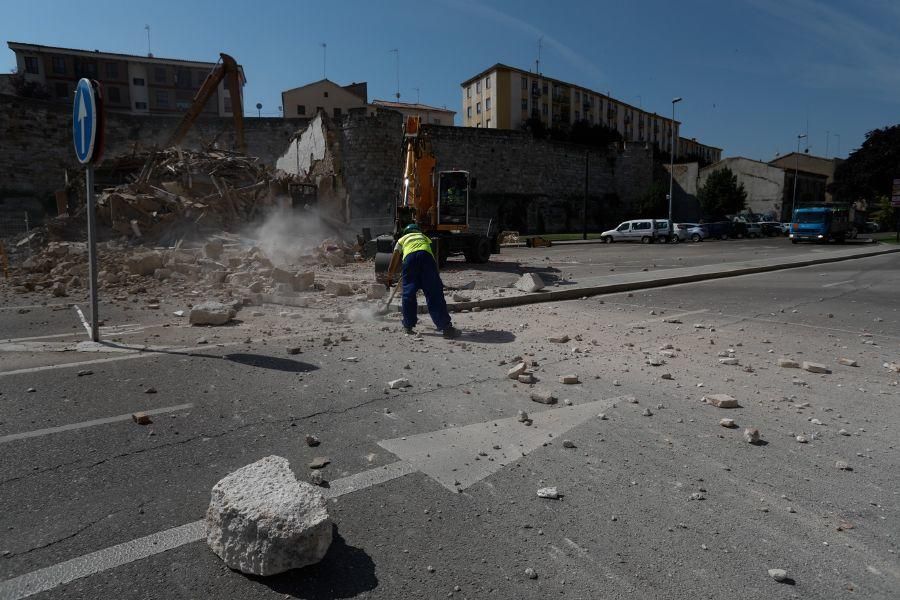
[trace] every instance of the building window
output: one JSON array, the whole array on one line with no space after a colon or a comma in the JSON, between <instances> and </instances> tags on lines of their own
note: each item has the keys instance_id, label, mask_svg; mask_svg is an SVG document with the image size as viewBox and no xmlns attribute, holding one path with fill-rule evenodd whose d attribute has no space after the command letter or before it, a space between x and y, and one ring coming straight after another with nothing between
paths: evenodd
<instances>
[{"instance_id":1,"label":"building window","mask_svg":"<svg viewBox=\"0 0 900 600\"><path fill-rule=\"evenodd\" d=\"M544 82L542 88L542 94L546 96L548 93L548 83L546 82Z\"/></svg>"},{"instance_id":2,"label":"building window","mask_svg":"<svg viewBox=\"0 0 900 600\"><path fill-rule=\"evenodd\" d=\"M327 91L322 92L324 93L324 97L327 98L329 97L329 92Z\"/></svg>"},{"instance_id":3,"label":"building window","mask_svg":"<svg viewBox=\"0 0 900 600\"><path fill-rule=\"evenodd\" d=\"M37 57L26 56L24 60L25 62L25 69L26 73L35 74L39 74L39 65Z\"/></svg>"},{"instance_id":4,"label":"building window","mask_svg":"<svg viewBox=\"0 0 900 600\"><path fill-rule=\"evenodd\" d=\"M166 83L166 71L165 67L155 67L154 72L154 81L157 83Z\"/></svg>"},{"instance_id":5,"label":"building window","mask_svg":"<svg viewBox=\"0 0 900 600\"><path fill-rule=\"evenodd\" d=\"M526 99L522 99L521 102L521 110L523 111L527 111L528 109L528 100Z\"/></svg>"},{"instance_id":6,"label":"building window","mask_svg":"<svg viewBox=\"0 0 900 600\"><path fill-rule=\"evenodd\" d=\"M231 98L226 96L227 97L223 97L223 112L227 113L231 113L232 111L232 107Z\"/></svg>"},{"instance_id":7,"label":"building window","mask_svg":"<svg viewBox=\"0 0 900 600\"><path fill-rule=\"evenodd\" d=\"M486 89L490 89L491 87L491 81L490 77L489 77L485 79L485 87Z\"/></svg>"},{"instance_id":8,"label":"building window","mask_svg":"<svg viewBox=\"0 0 900 600\"><path fill-rule=\"evenodd\" d=\"M65 83L56 83L54 87L55 91L56 98L68 98L68 85Z\"/></svg>"},{"instance_id":9,"label":"building window","mask_svg":"<svg viewBox=\"0 0 900 600\"><path fill-rule=\"evenodd\" d=\"M482 106L481 102L478 102L476 105L476 112L477 114L481 114L482 112Z\"/></svg>"},{"instance_id":10,"label":"building window","mask_svg":"<svg viewBox=\"0 0 900 600\"><path fill-rule=\"evenodd\" d=\"M157 89L155 98L157 106L161 108L166 108L169 106L169 102L168 91L158 90Z\"/></svg>"},{"instance_id":11,"label":"building window","mask_svg":"<svg viewBox=\"0 0 900 600\"><path fill-rule=\"evenodd\" d=\"M304 105L297 105L297 114L300 115L305 115L306 113L306 106Z\"/></svg>"},{"instance_id":12,"label":"building window","mask_svg":"<svg viewBox=\"0 0 900 600\"><path fill-rule=\"evenodd\" d=\"M66 74L66 65L65 58L61 56L52 56L52 67L53 73L60 74Z\"/></svg>"},{"instance_id":13,"label":"building window","mask_svg":"<svg viewBox=\"0 0 900 600\"><path fill-rule=\"evenodd\" d=\"M147 108L147 103L145 102L135 102L135 109L140 110L146 110Z\"/></svg>"},{"instance_id":14,"label":"building window","mask_svg":"<svg viewBox=\"0 0 900 600\"><path fill-rule=\"evenodd\" d=\"M467 98L471 98L472 93L472 89L471 86L468 86L466 90L467 94Z\"/></svg>"},{"instance_id":15,"label":"building window","mask_svg":"<svg viewBox=\"0 0 900 600\"><path fill-rule=\"evenodd\" d=\"M476 82L476 94L480 94L481 92L481 81L477 81L479 82Z\"/></svg>"},{"instance_id":16,"label":"building window","mask_svg":"<svg viewBox=\"0 0 900 600\"><path fill-rule=\"evenodd\" d=\"M485 127L489 128L491 125L491 120L492 119L488 118L485 123Z\"/></svg>"},{"instance_id":17,"label":"building window","mask_svg":"<svg viewBox=\"0 0 900 600\"><path fill-rule=\"evenodd\" d=\"M542 106L542 114L544 117L548 116L549 113L548 104L544 103Z\"/></svg>"},{"instance_id":18,"label":"building window","mask_svg":"<svg viewBox=\"0 0 900 600\"><path fill-rule=\"evenodd\" d=\"M139 78L135 77L132 81L133 85L138 86L144 86L145 82L144 78Z\"/></svg>"},{"instance_id":19,"label":"building window","mask_svg":"<svg viewBox=\"0 0 900 600\"><path fill-rule=\"evenodd\" d=\"M521 77L521 89L523 90L527 90L528 88L528 78L526 77Z\"/></svg>"},{"instance_id":20,"label":"building window","mask_svg":"<svg viewBox=\"0 0 900 600\"><path fill-rule=\"evenodd\" d=\"M342 113L341 108L337 107L336 106L333 110L333 117L336 118L340 118Z\"/></svg>"},{"instance_id":21,"label":"building window","mask_svg":"<svg viewBox=\"0 0 900 600\"><path fill-rule=\"evenodd\" d=\"M441 122L439 118L432 118L432 124L439 125L441 124Z\"/></svg>"},{"instance_id":22,"label":"building window","mask_svg":"<svg viewBox=\"0 0 900 600\"><path fill-rule=\"evenodd\" d=\"M110 62L105 64L106 76L109 79L119 79L119 67L118 63Z\"/></svg>"},{"instance_id":23,"label":"building window","mask_svg":"<svg viewBox=\"0 0 900 600\"><path fill-rule=\"evenodd\" d=\"M492 103L491 102L491 98L489 97L487 97L485 101L485 109L487 110L491 110Z\"/></svg>"},{"instance_id":24,"label":"building window","mask_svg":"<svg viewBox=\"0 0 900 600\"><path fill-rule=\"evenodd\" d=\"M580 112L577 110L576 109L574 113L575 117L575 121L579 121L580 119Z\"/></svg>"},{"instance_id":25,"label":"building window","mask_svg":"<svg viewBox=\"0 0 900 600\"><path fill-rule=\"evenodd\" d=\"M581 101L581 95L580 91L576 91L575 94L575 102L578 103Z\"/></svg>"},{"instance_id":26,"label":"building window","mask_svg":"<svg viewBox=\"0 0 900 600\"><path fill-rule=\"evenodd\" d=\"M175 75L175 82L177 87L183 89L190 89L192 86L191 70L184 68L177 68Z\"/></svg>"},{"instance_id":27,"label":"building window","mask_svg":"<svg viewBox=\"0 0 900 600\"><path fill-rule=\"evenodd\" d=\"M121 102L120 91L118 87L107 87L106 92L109 102L117 104Z\"/></svg>"},{"instance_id":28,"label":"building window","mask_svg":"<svg viewBox=\"0 0 900 600\"><path fill-rule=\"evenodd\" d=\"M471 118L472 116L472 108L473 107L469 106L467 108L467 118Z\"/></svg>"}]
</instances>

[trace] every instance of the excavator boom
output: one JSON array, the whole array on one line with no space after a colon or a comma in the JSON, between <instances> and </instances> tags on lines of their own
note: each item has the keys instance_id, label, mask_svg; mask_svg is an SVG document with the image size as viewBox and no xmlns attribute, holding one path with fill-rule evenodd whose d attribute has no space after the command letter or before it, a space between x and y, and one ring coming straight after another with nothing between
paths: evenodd
<instances>
[{"instance_id":1,"label":"excavator boom","mask_svg":"<svg viewBox=\"0 0 900 600\"><path fill-rule=\"evenodd\" d=\"M236 61L230 56L224 53L220 53L220 61L208 75L195 96L190 107L183 117L177 128L168 141L167 146L175 146L180 144L224 78L231 100L232 112L235 124L236 140L237 149L241 152L246 152L243 129L243 112L241 86L241 73Z\"/></svg>"}]
</instances>

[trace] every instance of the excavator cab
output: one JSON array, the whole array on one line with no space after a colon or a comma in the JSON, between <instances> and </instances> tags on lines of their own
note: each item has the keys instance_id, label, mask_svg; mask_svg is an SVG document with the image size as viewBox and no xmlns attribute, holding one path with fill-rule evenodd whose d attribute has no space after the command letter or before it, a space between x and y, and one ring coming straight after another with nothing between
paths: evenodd
<instances>
[{"instance_id":1,"label":"excavator cab","mask_svg":"<svg viewBox=\"0 0 900 600\"><path fill-rule=\"evenodd\" d=\"M438 174L439 182L438 189L437 222L438 226L468 226L469 176L468 171L443 171Z\"/></svg>"}]
</instances>

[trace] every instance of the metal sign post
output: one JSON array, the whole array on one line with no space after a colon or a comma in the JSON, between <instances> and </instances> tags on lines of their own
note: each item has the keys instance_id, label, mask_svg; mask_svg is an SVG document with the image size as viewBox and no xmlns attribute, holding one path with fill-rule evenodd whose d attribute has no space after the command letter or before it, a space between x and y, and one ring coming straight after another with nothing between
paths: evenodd
<instances>
[{"instance_id":1,"label":"metal sign post","mask_svg":"<svg viewBox=\"0 0 900 600\"><path fill-rule=\"evenodd\" d=\"M95 342L99 341L98 281L97 276L96 235L96 218L94 192L94 163L99 161L102 154L104 133L104 121L101 90L98 82L82 78L77 85L73 109L73 141L77 159L85 166L87 223L89 267L91 339Z\"/></svg>"}]
</instances>

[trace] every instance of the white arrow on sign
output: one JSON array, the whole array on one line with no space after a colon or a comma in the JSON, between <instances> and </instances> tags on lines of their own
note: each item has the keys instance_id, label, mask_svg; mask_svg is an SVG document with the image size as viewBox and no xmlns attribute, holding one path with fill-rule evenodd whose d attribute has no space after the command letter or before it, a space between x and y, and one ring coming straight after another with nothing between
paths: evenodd
<instances>
[{"instance_id":1,"label":"white arrow on sign","mask_svg":"<svg viewBox=\"0 0 900 600\"><path fill-rule=\"evenodd\" d=\"M82 136L82 144L81 148L84 152L86 149L87 143L86 136L87 132L83 122L87 117L87 108L84 99L84 92L79 97L79 103L77 111L77 119Z\"/></svg>"},{"instance_id":2,"label":"white arrow on sign","mask_svg":"<svg viewBox=\"0 0 900 600\"><path fill-rule=\"evenodd\" d=\"M592 418L598 411L626 398L627 396L554 409L532 414L532 426L526 426L514 417L379 442L381 446L400 457L399 461L332 481L323 492L326 498L332 499L420 471L454 492L461 491L543 445L551 434L556 437ZM0 598L7 600L20 600L36 593L53 589L68 582L139 560L204 539L206 535L204 520L199 520L123 543L0 582ZM489 455L478 461L473 460L480 450ZM491 450L496 444L501 450Z\"/></svg>"}]
</instances>

